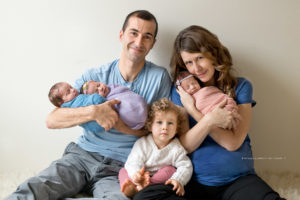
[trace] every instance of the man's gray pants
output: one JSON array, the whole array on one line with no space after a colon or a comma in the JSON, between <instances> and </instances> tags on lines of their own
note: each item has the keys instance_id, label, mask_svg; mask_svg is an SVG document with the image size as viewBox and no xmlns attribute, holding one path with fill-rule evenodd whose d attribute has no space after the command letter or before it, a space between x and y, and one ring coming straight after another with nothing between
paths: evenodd
<instances>
[{"instance_id":1,"label":"man's gray pants","mask_svg":"<svg viewBox=\"0 0 300 200\"><path fill-rule=\"evenodd\" d=\"M88 152L82 149L76 144L72 142L67 147L62 158L54 162L46 169L41 172L36 176L29 179L22 183L6 200L45 200L68 199L79 193L83 192L94 197L92 198L82 198L86 200L88 199L123 200L129 200L120 192L120 188L118 178L118 172L124 165L124 163L110 158L106 158L96 153Z\"/></svg>"}]
</instances>

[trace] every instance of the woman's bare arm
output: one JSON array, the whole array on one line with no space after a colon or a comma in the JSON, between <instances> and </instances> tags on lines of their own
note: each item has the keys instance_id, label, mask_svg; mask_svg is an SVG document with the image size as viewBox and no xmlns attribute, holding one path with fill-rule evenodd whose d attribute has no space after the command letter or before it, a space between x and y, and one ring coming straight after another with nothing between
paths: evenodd
<instances>
[{"instance_id":1,"label":"woman's bare arm","mask_svg":"<svg viewBox=\"0 0 300 200\"><path fill-rule=\"evenodd\" d=\"M209 115L206 116L205 115L201 121L200 121L192 128L185 133L180 135L179 139L184 148L186 149L188 153L190 153L196 150L200 145L206 137L209 132L210 131L212 126L211 127L209 116L208 118Z\"/></svg>"},{"instance_id":2,"label":"woman's bare arm","mask_svg":"<svg viewBox=\"0 0 300 200\"><path fill-rule=\"evenodd\" d=\"M238 105L238 113L240 114L241 118L241 119L238 125L235 129L231 129L231 130L220 128L216 128L216 127L211 130L210 135L217 143L225 148L230 151L234 151L238 149L243 143L250 129L251 122L252 116L252 108L250 103L248 104L242 104Z\"/></svg>"},{"instance_id":3,"label":"woman's bare arm","mask_svg":"<svg viewBox=\"0 0 300 200\"><path fill-rule=\"evenodd\" d=\"M211 112L202 117L203 115L196 117L196 119L200 119L196 125L191 129L182 137L181 136L181 141L185 147L189 152L196 150L200 145L204 139L207 135L209 133L212 138L220 145L226 149L230 151L235 151L241 146L244 141L246 136L249 131L251 122L252 115L252 111L251 104L241 104L237 106L239 107L238 111L241 119L239 125L234 129L225 129L228 127L233 127L232 122L234 121L234 117L230 114L231 112L225 110L220 107L216 108Z\"/></svg>"},{"instance_id":4,"label":"woman's bare arm","mask_svg":"<svg viewBox=\"0 0 300 200\"><path fill-rule=\"evenodd\" d=\"M179 85L177 91L180 96L181 101L183 105L186 110L196 121L200 121L200 120L204 115L196 109L195 104L195 100L191 95L184 91L184 89L180 86Z\"/></svg>"},{"instance_id":5,"label":"woman's bare arm","mask_svg":"<svg viewBox=\"0 0 300 200\"><path fill-rule=\"evenodd\" d=\"M211 112L202 117L201 118L194 127L193 127L184 134L180 136L180 140L189 153L192 152L198 148L206 137L214 128L215 127L226 127L231 125L232 123L232 117L231 112L222 109L224 102L220 104Z\"/></svg>"},{"instance_id":6,"label":"woman's bare arm","mask_svg":"<svg viewBox=\"0 0 300 200\"><path fill-rule=\"evenodd\" d=\"M192 96L188 94L180 87L178 87L178 92L180 96L182 102L185 108L190 115L198 122L195 129L193 130L194 127L185 134L181 139L182 143L185 143L190 146L185 148L192 150L195 150L200 145L208 133L209 132L211 137L220 145L230 151L235 151L241 146L244 141L247 134L250 128L251 121L252 115L252 111L251 104L242 104L238 105L238 117L241 119L239 124L236 128L234 122L234 114L221 108L225 107L226 101L224 101L215 108L212 112L212 117L209 118L210 122L206 119L204 123L215 124L212 126L206 126L201 122L204 117L203 114L198 111L195 106L195 101ZM198 132L200 136L197 135Z\"/></svg>"}]
</instances>

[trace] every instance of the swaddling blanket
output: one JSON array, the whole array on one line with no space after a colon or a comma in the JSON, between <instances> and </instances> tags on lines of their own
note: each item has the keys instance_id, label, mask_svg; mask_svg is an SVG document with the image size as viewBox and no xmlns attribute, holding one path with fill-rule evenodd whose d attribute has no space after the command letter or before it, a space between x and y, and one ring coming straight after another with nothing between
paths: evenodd
<instances>
[{"instance_id":1,"label":"swaddling blanket","mask_svg":"<svg viewBox=\"0 0 300 200\"><path fill-rule=\"evenodd\" d=\"M209 87L204 87L194 94L192 95L195 99L196 103L195 104L197 109L204 115L212 111L215 107L217 105L223 101L225 99L227 99L227 102L224 108L229 111L237 112L238 108L236 103L232 98L225 94L219 89L217 87L211 86L207 86Z\"/></svg>"}]
</instances>

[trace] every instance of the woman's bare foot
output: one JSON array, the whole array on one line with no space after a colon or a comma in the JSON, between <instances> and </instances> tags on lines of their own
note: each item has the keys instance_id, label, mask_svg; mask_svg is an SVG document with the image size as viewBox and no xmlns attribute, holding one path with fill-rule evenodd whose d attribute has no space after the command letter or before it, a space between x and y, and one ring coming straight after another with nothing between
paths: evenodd
<instances>
[{"instance_id":1,"label":"woman's bare foot","mask_svg":"<svg viewBox=\"0 0 300 200\"><path fill-rule=\"evenodd\" d=\"M130 198L132 198L138 191L136 185L131 181L129 180L131 179L126 179L124 183L122 184L121 188L121 192L126 196Z\"/></svg>"}]
</instances>

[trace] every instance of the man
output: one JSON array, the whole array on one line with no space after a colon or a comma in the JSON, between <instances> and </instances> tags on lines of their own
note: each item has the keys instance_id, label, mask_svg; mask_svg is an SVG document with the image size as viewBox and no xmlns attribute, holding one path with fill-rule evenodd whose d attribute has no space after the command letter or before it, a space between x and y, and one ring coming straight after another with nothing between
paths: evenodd
<instances>
[{"instance_id":1,"label":"man","mask_svg":"<svg viewBox=\"0 0 300 200\"><path fill-rule=\"evenodd\" d=\"M50 166L35 177L31 178L20 185L17 189L8 199L40 199L44 200L51 199L60 199L73 196L81 192L85 192L91 194L96 199L110 199L114 200L123 199L127 199L120 191L118 179L118 172L122 168L133 145L138 137L146 134L141 130L130 130L118 117L118 115L112 107L115 104L121 103L117 100L111 100L99 105L95 105L77 108L57 108L47 117L47 128L63 128L75 126L89 121L94 120L106 130L102 132L93 132L85 130L83 134L79 137L77 144L73 143L68 145L62 158L53 162ZM80 78L76 80L74 87L79 90L83 83L90 80L100 81L106 84L121 84L126 86L144 98L148 104L163 97L169 97L171 85L171 81L166 69L157 66L144 59L155 43L158 26L155 17L147 11L142 10L132 12L128 15L123 25L119 38L122 45L121 55L119 59L95 69L87 70Z\"/></svg>"}]
</instances>

